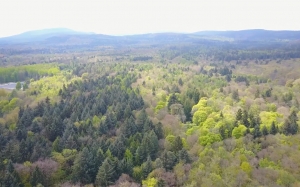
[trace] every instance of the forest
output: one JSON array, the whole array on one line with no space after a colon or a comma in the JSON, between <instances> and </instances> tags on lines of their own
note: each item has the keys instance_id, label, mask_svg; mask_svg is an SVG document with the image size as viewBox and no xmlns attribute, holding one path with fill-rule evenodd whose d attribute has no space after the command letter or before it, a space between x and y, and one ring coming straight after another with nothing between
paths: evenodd
<instances>
[{"instance_id":1,"label":"forest","mask_svg":"<svg viewBox=\"0 0 300 187\"><path fill-rule=\"evenodd\" d=\"M300 67L299 44L295 42L258 42L240 41L234 42L210 40L201 42L177 42L153 44L153 42L141 44L99 46L88 49L82 46L66 47L73 50L56 52L56 47L28 49L14 48L2 48L0 58L0 83L17 82L25 82L26 88L10 90L0 89L0 187L57 187L79 186L124 187L172 187L249 186L295 187L300 185L300 136L299 131L300 103Z\"/></svg>"}]
</instances>

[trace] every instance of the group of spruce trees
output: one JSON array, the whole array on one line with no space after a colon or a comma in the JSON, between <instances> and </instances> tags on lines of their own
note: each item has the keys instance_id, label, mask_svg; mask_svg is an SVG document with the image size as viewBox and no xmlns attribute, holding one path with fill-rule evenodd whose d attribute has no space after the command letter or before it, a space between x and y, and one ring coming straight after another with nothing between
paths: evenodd
<instances>
[{"instance_id":1,"label":"group of spruce trees","mask_svg":"<svg viewBox=\"0 0 300 187\"><path fill-rule=\"evenodd\" d=\"M285 121L282 127L283 128L279 128L277 124L273 121L270 128L268 129L266 125L261 126L261 120L259 116L255 116L250 113L246 110L238 109L237 113L236 114L235 127L237 127L239 123L247 127L245 134L252 134L254 138L258 138L270 134L274 135L278 133L282 133L286 135L293 135L297 133L298 131L298 123L297 125L298 118L296 113L297 112L293 110L289 116ZM229 128L225 127L222 126L219 130L222 139L225 139L231 136L232 128L228 127ZM250 128L254 128L255 129L251 132L250 133ZM220 113L220 116L223 117L223 113Z\"/></svg>"},{"instance_id":2,"label":"group of spruce trees","mask_svg":"<svg viewBox=\"0 0 300 187\"><path fill-rule=\"evenodd\" d=\"M66 175L63 181L71 181L75 183L88 184L92 183L98 186L107 186L113 183L120 177L122 173L127 174L140 183L152 170L160 167L170 171L179 161L190 162L188 152L183 148L181 138L177 138L172 149L168 151L161 149L159 142L164 136L161 123L155 124L149 119L144 109L144 103L138 89L134 90L130 85L137 78L130 74L119 74L114 77L104 76L96 80L76 81L60 90L61 102L53 103L48 97L43 101L39 102L36 107L30 107L20 108L19 117L15 130L10 131L7 124L0 124L1 135L0 140L0 186L22 186L20 178L11 163L23 163L27 161L33 162L52 157L53 152L61 153L65 150L78 150L75 158L68 161L68 164L60 166L60 170ZM47 176L39 167L29 173L31 186L39 184L46 186L51 186L51 176Z\"/></svg>"}]
</instances>

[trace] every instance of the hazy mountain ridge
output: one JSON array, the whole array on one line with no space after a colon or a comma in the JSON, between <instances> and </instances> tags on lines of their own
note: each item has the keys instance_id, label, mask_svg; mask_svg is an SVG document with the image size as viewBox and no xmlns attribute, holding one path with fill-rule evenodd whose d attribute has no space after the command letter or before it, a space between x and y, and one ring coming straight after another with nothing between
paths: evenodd
<instances>
[{"instance_id":1,"label":"hazy mountain ridge","mask_svg":"<svg viewBox=\"0 0 300 187\"><path fill-rule=\"evenodd\" d=\"M132 35L116 36L83 32L80 32L64 28L56 28L52 29L29 31L18 35L2 38L0 38L0 45L23 44L31 44L33 43L43 45L109 45L132 44L145 43L143 42L152 43L162 43L185 42L196 42L205 40L234 41L295 41L300 40L300 31L276 31L256 29L252 30L230 31L202 31L188 34L184 33L162 33L142 34Z\"/></svg>"},{"instance_id":2,"label":"hazy mountain ridge","mask_svg":"<svg viewBox=\"0 0 300 187\"><path fill-rule=\"evenodd\" d=\"M64 28L50 28L52 29L48 29L29 31L25 32L20 34L7 37L0 38L0 44L6 44L19 43L23 43L40 42L45 41L50 38L52 37L61 36L67 36L78 35L82 36L86 35L93 34L93 33L82 32L76 31L70 29Z\"/></svg>"}]
</instances>

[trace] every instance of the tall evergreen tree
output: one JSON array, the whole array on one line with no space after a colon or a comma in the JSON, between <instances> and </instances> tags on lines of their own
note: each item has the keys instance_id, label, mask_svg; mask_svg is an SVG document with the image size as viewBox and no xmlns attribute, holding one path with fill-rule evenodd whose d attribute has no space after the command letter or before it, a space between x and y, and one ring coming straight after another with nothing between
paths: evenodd
<instances>
[{"instance_id":1,"label":"tall evergreen tree","mask_svg":"<svg viewBox=\"0 0 300 187\"><path fill-rule=\"evenodd\" d=\"M11 161L10 159L7 164L3 180L3 183L2 181L3 186L8 187L23 187L23 183L22 185L20 178L18 174L15 170L12 162Z\"/></svg>"},{"instance_id":2,"label":"tall evergreen tree","mask_svg":"<svg viewBox=\"0 0 300 187\"><path fill-rule=\"evenodd\" d=\"M112 162L108 157L99 168L96 178L95 183L96 186L101 186L106 187L114 183L114 177L115 169L112 163L110 162Z\"/></svg>"},{"instance_id":3,"label":"tall evergreen tree","mask_svg":"<svg viewBox=\"0 0 300 187\"><path fill-rule=\"evenodd\" d=\"M78 182L78 181L84 184L94 183L95 177L97 173L97 169L95 163L95 157L94 153L87 148L85 146L82 151L77 157L74 164L73 169L73 173L72 178L74 182Z\"/></svg>"},{"instance_id":4,"label":"tall evergreen tree","mask_svg":"<svg viewBox=\"0 0 300 187\"><path fill-rule=\"evenodd\" d=\"M274 120L271 125L270 134L274 134L273 135L277 134L277 129L275 125L275 124Z\"/></svg>"},{"instance_id":5,"label":"tall evergreen tree","mask_svg":"<svg viewBox=\"0 0 300 187\"><path fill-rule=\"evenodd\" d=\"M152 170L153 169L152 166L151 158L148 156L147 161L142 164L142 166L143 178L147 178L148 175Z\"/></svg>"},{"instance_id":6,"label":"tall evergreen tree","mask_svg":"<svg viewBox=\"0 0 300 187\"><path fill-rule=\"evenodd\" d=\"M265 136L269 134L267 127L264 125L262 129L262 134Z\"/></svg>"},{"instance_id":7,"label":"tall evergreen tree","mask_svg":"<svg viewBox=\"0 0 300 187\"><path fill-rule=\"evenodd\" d=\"M33 172L30 180L30 184L33 186L37 186L39 184L43 184L41 185L45 186L45 177L46 177L39 168L40 167L35 167L34 171Z\"/></svg>"},{"instance_id":8,"label":"tall evergreen tree","mask_svg":"<svg viewBox=\"0 0 300 187\"><path fill-rule=\"evenodd\" d=\"M182 151L183 145L182 140L180 136L176 136L175 140L174 141L172 151L174 151L176 153L180 151L181 149Z\"/></svg>"},{"instance_id":9,"label":"tall evergreen tree","mask_svg":"<svg viewBox=\"0 0 300 187\"><path fill-rule=\"evenodd\" d=\"M178 103L178 100L175 94L174 93L172 94L171 95L169 98L167 106L170 111L171 104L172 105Z\"/></svg>"},{"instance_id":10,"label":"tall evergreen tree","mask_svg":"<svg viewBox=\"0 0 300 187\"><path fill-rule=\"evenodd\" d=\"M236 116L236 120L238 121L242 119L243 115L243 113L241 109L238 109Z\"/></svg>"},{"instance_id":11,"label":"tall evergreen tree","mask_svg":"<svg viewBox=\"0 0 300 187\"><path fill-rule=\"evenodd\" d=\"M260 126L258 125L257 124L254 128L253 137L256 138L261 137Z\"/></svg>"}]
</instances>

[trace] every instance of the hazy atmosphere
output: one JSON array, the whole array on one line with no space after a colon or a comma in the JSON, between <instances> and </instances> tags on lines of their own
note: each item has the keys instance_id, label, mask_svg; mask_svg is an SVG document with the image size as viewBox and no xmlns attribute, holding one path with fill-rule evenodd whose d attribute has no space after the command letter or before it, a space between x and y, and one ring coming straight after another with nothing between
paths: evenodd
<instances>
[{"instance_id":1,"label":"hazy atmosphere","mask_svg":"<svg viewBox=\"0 0 300 187\"><path fill-rule=\"evenodd\" d=\"M254 29L283 30L300 30L300 23L298 19L300 16L299 8L300 2L295 0L276 1L260 0L213 0L209 1L201 0L179 0L175 1L165 0L154 0L150 1L142 0L115 0L105 1L87 0L83 1L79 0L70 1L66 0L3 0L1 4L0 20L1 24L0 37L9 36L31 30L59 27L64 27L76 30L115 35L120 35L159 32L194 32L204 30L231 30Z\"/></svg>"},{"instance_id":2,"label":"hazy atmosphere","mask_svg":"<svg viewBox=\"0 0 300 187\"><path fill-rule=\"evenodd\" d=\"M260 0L172 0L117 0L98 1L94 0L4 0L0 0L0 115L0 187L300 187L300 24L299 1L293 0L280 1Z\"/></svg>"}]
</instances>

